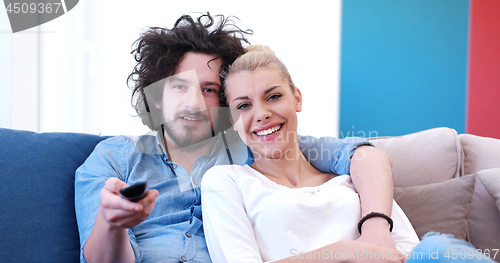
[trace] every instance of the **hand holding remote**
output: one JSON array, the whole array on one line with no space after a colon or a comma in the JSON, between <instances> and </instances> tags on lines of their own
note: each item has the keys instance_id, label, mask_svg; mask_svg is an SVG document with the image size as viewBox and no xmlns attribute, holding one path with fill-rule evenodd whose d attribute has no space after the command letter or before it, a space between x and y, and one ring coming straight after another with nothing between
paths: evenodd
<instances>
[{"instance_id":1,"label":"hand holding remote","mask_svg":"<svg viewBox=\"0 0 500 263\"><path fill-rule=\"evenodd\" d=\"M146 196L148 191L147 186L147 182L139 182L127 187L120 190L120 194L124 197L130 201L135 202L139 201L140 200Z\"/></svg>"},{"instance_id":2,"label":"hand holding remote","mask_svg":"<svg viewBox=\"0 0 500 263\"><path fill-rule=\"evenodd\" d=\"M159 194L156 189L147 190L147 184L144 182L130 186L118 178L110 177L106 182L101 192L100 200L101 199L100 212L98 218L103 219L103 222L114 227L125 228L129 228L135 226L147 218L154 208L156 199ZM125 197L130 198L135 201L131 202Z\"/></svg>"}]
</instances>

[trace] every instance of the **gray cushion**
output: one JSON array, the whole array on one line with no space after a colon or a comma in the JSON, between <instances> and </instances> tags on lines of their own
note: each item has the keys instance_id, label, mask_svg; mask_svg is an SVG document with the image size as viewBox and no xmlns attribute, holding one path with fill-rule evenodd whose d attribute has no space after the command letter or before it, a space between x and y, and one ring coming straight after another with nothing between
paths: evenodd
<instances>
[{"instance_id":1,"label":"gray cushion","mask_svg":"<svg viewBox=\"0 0 500 263\"><path fill-rule=\"evenodd\" d=\"M500 140L491 138L483 137L467 134L463 134L459 135L465 156L464 163L464 174L473 174L478 172L482 170L494 168L500 168Z\"/></svg>"},{"instance_id":2,"label":"gray cushion","mask_svg":"<svg viewBox=\"0 0 500 263\"><path fill-rule=\"evenodd\" d=\"M402 136L392 137L371 138L370 141L377 147L389 153L393 159L394 163L393 167L394 185L400 187L414 186L442 182L463 175L461 167L462 163L463 154L459 139L455 130L448 128L436 128Z\"/></svg>"},{"instance_id":3,"label":"gray cushion","mask_svg":"<svg viewBox=\"0 0 500 263\"><path fill-rule=\"evenodd\" d=\"M471 207L472 196L474 191L475 178L472 174L443 182L419 186L405 187L395 187L394 192L394 199L404 211L412 224L419 238L422 238L425 233L432 231L451 234L460 239L465 240L467 236L469 214Z\"/></svg>"},{"instance_id":4,"label":"gray cushion","mask_svg":"<svg viewBox=\"0 0 500 263\"><path fill-rule=\"evenodd\" d=\"M500 249L500 213L494 199L480 180L480 171L495 168L500 168L500 140L491 138L477 136L468 134L459 135L465 155L464 164L464 169L465 173L470 174L474 173L478 175L476 181L476 187L472 201L472 207L469 218L469 227L470 241L479 249ZM500 253L497 253L496 261L500 261Z\"/></svg>"},{"instance_id":5,"label":"gray cushion","mask_svg":"<svg viewBox=\"0 0 500 263\"><path fill-rule=\"evenodd\" d=\"M476 174L486 189L489 194L494 198L498 209L500 210L500 168L492 168L494 169L489 169L480 171Z\"/></svg>"}]
</instances>

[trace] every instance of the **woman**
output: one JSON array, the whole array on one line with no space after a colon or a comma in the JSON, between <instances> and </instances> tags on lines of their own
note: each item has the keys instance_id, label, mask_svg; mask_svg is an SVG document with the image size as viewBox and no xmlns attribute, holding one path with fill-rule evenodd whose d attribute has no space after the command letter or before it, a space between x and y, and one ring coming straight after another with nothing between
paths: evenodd
<instances>
[{"instance_id":1,"label":"woman","mask_svg":"<svg viewBox=\"0 0 500 263\"><path fill-rule=\"evenodd\" d=\"M226 98L230 108L238 114L231 114L235 128L255 156L252 166L220 166L210 169L204 176L202 184L202 197L204 228L210 254L214 262L255 262L318 259L333 262L347 259L373 261L375 251L387 261L389 257L395 262L404 257L395 250L355 241L359 237L358 226L361 216L359 197L355 191L349 176L341 175L323 174L310 165L300 151L297 136L297 112L302 110L302 98L300 92L294 85L286 68L268 47L250 46L247 52L234 62L226 76L225 89ZM394 202L392 214L394 225L392 235L396 248L403 253L409 253L419 240L403 211Z\"/></svg>"}]
</instances>

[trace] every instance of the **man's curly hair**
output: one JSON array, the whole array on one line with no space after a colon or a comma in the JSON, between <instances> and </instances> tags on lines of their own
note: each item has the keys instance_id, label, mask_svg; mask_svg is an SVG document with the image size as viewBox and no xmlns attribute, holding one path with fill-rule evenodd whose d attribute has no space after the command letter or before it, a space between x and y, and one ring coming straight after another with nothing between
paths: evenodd
<instances>
[{"instance_id":1,"label":"man's curly hair","mask_svg":"<svg viewBox=\"0 0 500 263\"><path fill-rule=\"evenodd\" d=\"M180 61L187 52L195 52L213 55L222 60L221 72L225 71L237 57L245 53L243 43L250 44L245 35L254 33L250 30L242 30L236 26L232 18L237 17L226 17L222 15L212 16L208 12L195 19L188 15L183 15L176 22L172 29L157 27L148 27L134 43L135 48L131 51L137 63L127 80L128 87L133 90L131 102L137 113L141 118L143 123L153 130L159 130L148 119L149 108L162 99L163 91L160 85L147 92L152 92L154 101L148 101L144 104L144 88L154 83L173 75ZM221 105L225 105L225 99L221 96ZM221 83L224 81L221 76Z\"/></svg>"}]
</instances>

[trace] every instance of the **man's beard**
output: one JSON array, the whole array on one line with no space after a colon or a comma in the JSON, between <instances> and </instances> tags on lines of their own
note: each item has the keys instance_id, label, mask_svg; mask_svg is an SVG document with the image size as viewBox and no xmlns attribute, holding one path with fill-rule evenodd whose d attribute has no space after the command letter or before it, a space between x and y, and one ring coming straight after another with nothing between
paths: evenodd
<instances>
[{"instance_id":1,"label":"man's beard","mask_svg":"<svg viewBox=\"0 0 500 263\"><path fill-rule=\"evenodd\" d=\"M200 124L198 127L184 126L183 124L182 128L176 127L175 128L174 121L168 122L164 124L165 131L169 137L175 144L178 148L184 151L193 151L197 150L201 148L210 142L209 138L213 138L211 124L207 115L199 112L194 113L183 111L176 114L175 121L179 118L180 115L189 115L204 119L205 123ZM202 126L206 126L206 130L205 127Z\"/></svg>"}]
</instances>

